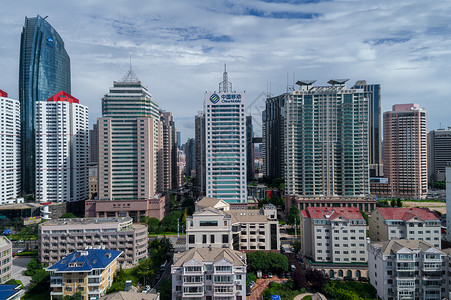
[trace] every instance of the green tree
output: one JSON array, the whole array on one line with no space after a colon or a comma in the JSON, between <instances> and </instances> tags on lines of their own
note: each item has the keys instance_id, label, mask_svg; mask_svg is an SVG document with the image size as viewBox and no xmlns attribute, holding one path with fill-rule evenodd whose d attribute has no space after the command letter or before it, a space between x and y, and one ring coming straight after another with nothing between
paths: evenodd
<instances>
[{"instance_id":1,"label":"green tree","mask_svg":"<svg viewBox=\"0 0 451 300\"><path fill-rule=\"evenodd\" d=\"M360 210L360 212L365 220L366 222L367 227L369 224L369 219L367 214L362 210Z\"/></svg>"},{"instance_id":2,"label":"green tree","mask_svg":"<svg viewBox=\"0 0 451 300\"><path fill-rule=\"evenodd\" d=\"M27 270L24 271L24 274L27 276L34 276L38 270L44 269L43 268L43 267L36 259L32 259L28 262L27 266Z\"/></svg>"},{"instance_id":3,"label":"green tree","mask_svg":"<svg viewBox=\"0 0 451 300\"><path fill-rule=\"evenodd\" d=\"M395 199L391 199L390 204L391 207L395 207L396 205L396 200Z\"/></svg>"},{"instance_id":4,"label":"green tree","mask_svg":"<svg viewBox=\"0 0 451 300\"><path fill-rule=\"evenodd\" d=\"M83 299L81 291L77 291L77 292L73 294L75 295L68 295L64 296L63 300L81 300Z\"/></svg>"},{"instance_id":5,"label":"green tree","mask_svg":"<svg viewBox=\"0 0 451 300\"><path fill-rule=\"evenodd\" d=\"M395 206L399 207L402 207L402 202L400 198L397 198L397 205Z\"/></svg>"},{"instance_id":6,"label":"green tree","mask_svg":"<svg viewBox=\"0 0 451 300\"><path fill-rule=\"evenodd\" d=\"M140 261L138 265L134 270L136 275L139 279L140 282L144 283L145 279L147 281L152 278L155 274L155 272L156 266L155 266L153 261L151 258L147 258Z\"/></svg>"},{"instance_id":7,"label":"green tree","mask_svg":"<svg viewBox=\"0 0 451 300\"><path fill-rule=\"evenodd\" d=\"M289 211L288 218L288 223L292 225L294 225L296 222L296 225L299 225L300 219L300 213L299 209L295 206L292 206Z\"/></svg>"},{"instance_id":8,"label":"green tree","mask_svg":"<svg viewBox=\"0 0 451 300\"><path fill-rule=\"evenodd\" d=\"M60 216L60 218L78 218L78 217L74 215L75 214L68 212L70 213L66 213Z\"/></svg>"},{"instance_id":9,"label":"green tree","mask_svg":"<svg viewBox=\"0 0 451 300\"><path fill-rule=\"evenodd\" d=\"M297 239L295 240L290 243L291 247L293 247L295 251L293 252L298 253L300 251L302 246L301 241L300 239Z\"/></svg>"},{"instance_id":10,"label":"green tree","mask_svg":"<svg viewBox=\"0 0 451 300\"><path fill-rule=\"evenodd\" d=\"M45 269L40 269L35 272L35 273L32 277L33 282L34 282L37 284L39 284L44 281L48 280L50 276L50 272L43 270Z\"/></svg>"},{"instance_id":11,"label":"green tree","mask_svg":"<svg viewBox=\"0 0 451 300\"><path fill-rule=\"evenodd\" d=\"M287 271L288 271L289 266L289 262L287 256L277 253L271 251L267 253L267 255L269 262L269 266L268 271L276 272L277 273L281 273Z\"/></svg>"},{"instance_id":12,"label":"green tree","mask_svg":"<svg viewBox=\"0 0 451 300\"><path fill-rule=\"evenodd\" d=\"M249 252L247 255L247 261L248 265L253 271L257 271L260 270L266 272L269 268L269 261L268 257L264 251L256 251L254 252Z\"/></svg>"}]
</instances>

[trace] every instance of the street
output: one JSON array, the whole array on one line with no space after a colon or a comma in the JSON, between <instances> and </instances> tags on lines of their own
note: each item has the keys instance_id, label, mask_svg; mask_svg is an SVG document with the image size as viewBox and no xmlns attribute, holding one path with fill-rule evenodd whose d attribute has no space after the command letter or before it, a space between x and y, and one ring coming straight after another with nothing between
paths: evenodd
<instances>
[{"instance_id":1,"label":"street","mask_svg":"<svg viewBox=\"0 0 451 300\"><path fill-rule=\"evenodd\" d=\"M261 279L263 278L257 279L255 286L252 290L251 295L246 297L247 300L258 300L262 299L262 295L263 291L267 288L270 282L274 282L281 283L288 280L289 279L282 279L275 275L274 274L273 278Z\"/></svg>"},{"instance_id":2,"label":"street","mask_svg":"<svg viewBox=\"0 0 451 300\"><path fill-rule=\"evenodd\" d=\"M28 289L31 279L31 277L27 276L24 275L24 271L28 268L26 266L31 259L30 257L15 257L17 258L13 258L12 273L12 278L18 280L19 280L23 283L24 287L24 289Z\"/></svg>"}]
</instances>

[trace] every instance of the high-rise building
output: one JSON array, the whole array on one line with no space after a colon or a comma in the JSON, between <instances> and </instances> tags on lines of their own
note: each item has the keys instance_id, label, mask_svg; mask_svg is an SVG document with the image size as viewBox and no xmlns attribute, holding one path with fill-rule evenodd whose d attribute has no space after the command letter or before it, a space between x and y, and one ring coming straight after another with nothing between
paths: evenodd
<instances>
[{"instance_id":1,"label":"high-rise building","mask_svg":"<svg viewBox=\"0 0 451 300\"><path fill-rule=\"evenodd\" d=\"M360 80L356 82L353 88L358 89L363 89L367 93L369 104L368 102L369 113L368 117L369 131L369 159L370 177L378 176L382 176L382 158L381 135L381 89L380 84L367 84L365 80Z\"/></svg>"},{"instance_id":2,"label":"high-rise building","mask_svg":"<svg viewBox=\"0 0 451 300\"><path fill-rule=\"evenodd\" d=\"M36 132L36 176L35 180L36 186L36 202L69 202L89 199L88 135L89 129L88 110L86 106L79 104L79 100L62 91L49 98L46 102L40 101L36 102L35 128Z\"/></svg>"},{"instance_id":3,"label":"high-rise building","mask_svg":"<svg viewBox=\"0 0 451 300\"><path fill-rule=\"evenodd\" d=\"M177 146L180 150L182 145L181 142L181 132L179 131L176 132L177 144Z\"/></svg>"},{"instance_id":4,"label":"high-rise building","mask_svg":"<svg viewBox=\"0 0 451 300\"><path fill-rule=\"evenodd\" d=\"M8 94L0 89L0 115L1 119L0 126L0 134L1 138L0 151L2 154L0 157L0 205L17 203L21 192L21 176L20 149L21 145L20 140L20 104L18 100L8 98Z\"/></svg>"},{"instance_id":5,"label":"high-rise building","mask_svg":"<svg viewBox=\"0 0 451 300\"><path fill-rule=\"evenodd\" d=\"M330 86L311 86L315 81L298 81L297 83L301 88L297 91L292 91L285 103L285 114L286 120L284 150L286 160L291 163L286 165L285 182L287 194L292 195L319 196L363 196L369 194L368 149L368 94L361 89L347 89L345 85L346 80L329 80Z\"/></svg>"},{"instance_id":6,"label":"high-rise building","mask_svg":"<svg viewBox=\"0 0 451 300\"><path fill-rule=\"evenodd\" d=\"M207 92L205 96L204 106L205 124L206 164L206 193L207 197L213 197L222 199L227 202L232 203L247 203L246 174L246 147L246 128L245 105L245 93L238 93L232 90L232 84L228 80L226 69L223 74L223 80L219 85L219 92Z\"/></svg>"},{"instance_id":7,"label":"high-rise building","mask_svg":"<svg viewBox=\"0 0 451 300\"><path fill-rule=\"evenodd\" d=\"M71 94L70 59L64 47L64 42L58 33L45 19L39 16L31 18L26 17L21 36L19 75L19 97L21 108L21 158L22 188L25 193L34 193L35 185L35 127L35 103L39 101L44 101L53 95L61 91Z\"/></svg>"},{"instance_id":8,"label":"high-rise building","mask_svg":"<svg viewBox=\"0 0 451 300\"><path fill-rule=\"evenodd\" d=\"M284 140L285 131L284 133L285 119L285 103L290 94L286 93L284 94L266 99L266 109L262 114L263 150L262 148L263 156L263 168L264 176L269 179L284 178L285 173L284 156L284 146L285 138Z\"/></svg>"},{"instance_id":9,"label":"high-rise building","mask_svg":"<svg viewBox=\"0 0 451 300\"><path fill-rule=\"evenodd\" d=\"M446 210L447 230L446 239L451 242L451 162L448 162L445 171L446 169Z\"/></svg>"},{"instance_id":10,"label":"high-rise building","mask_svg":"<svg viewBox=\"0 0 451 300\"><path fill-rule=\"evenodd\" d=\"M252 120L252 116L246 116L246 148L247 152L246 154L247 176L247 181L252 182L254 179L254 147L253 140L254 136Z\"/></svg>"},{"instance_id":11,"label":"high-rise building","mask_svg":"<svg viewBox=\"0 0 451 300\"><path fill-rule=\"evenodd\" d=\"M384 155L384 176L388 178L388 196L399 197L426 198L428 189L427 153L426 111L420 108L418 104L409 103L393 105L392 111L385 112L383 115L384 123L384 141L383 145Z\"/></svg>"},{"instance_id":12,"label":"high-rise building","mask_svg":"<svg viewBox=\"0 0 451 300\"><path fill-rule=\"evenodd\" d=\"M433 184L436 182L445 182L445 170L447 162L451 162L451 128L448 128L448 130L441 129L430 131L428 134L428 142L427 140L428 148L428 170L429 182Z\"/></svg>"},{"instance_id":13,"label":"high-rise building","mask_svg":"<svg viewBox=\"0 0 451 300\"><path fill-rule=\"evenodd\" d=\"M98 131L97 124L93 124L93 129L89 130L89 162L92 164L97 164L98 162L98 154L99 150L98 137Z\"/></svg>"},{"instance_id":14,"label":"high-rise building","mask_svg":"<svg viewBox=\"0 0 451 300\"><path fill-rule=\"evenodd\" d=\"M184 148L185 152L185 158L186 162L185 171L185 175L192 177L195 173L196 165L196 146L195 139L190 138L187 141Z\"/></svg>"},{"instance_id":15,"label":"high-rise building","mask_svg":"<svg viewBox=\"0 0 451 300\"><path fill-rule=\"evenodd\" d=\"M177 152L176 131L174 119L172 113L160 110L159 113L162 129L162 146L161 152L158 158L158 191L163 192L167 191L167 190L176 188L177 176Z\"/></svg>"},{"instance_id":16,"label":"high-rise building","mask_svg":"<svg viewBox=\"0 0 451 300\"><path fill-rule=\"evenodd\" d=\"M159 108L157 102L153 99L146 86L142 84L133 71L129 70L121 81L115 81L114 85L102 99L102 117L98 119L99 143L99 200L146 200L153 199L156 191L157 177L156 157L157 158L159 131Z\"/></svg>"},{"instance_id":17,"label":"high-rise building","mask_svg":"<svg viewBox=\"0 0 451 300\"><path fill-rule=\"evenodd\" d=\"M206 140L205 121L205 117L204 112L200 111L196 117L195 115L195 169L194 188L195 196L205 196L206 186L206 146L205 142Z\"/></svg>"},{"instance_id":18,"label":"high-rise building","mask_svg":"<svg viewBox=\"0 0 451 300\"><path fill-rule=\"evenodd\" d=\"M186 164L186 157L185 153L181 150L177 149L177 163L176 168L177 166L176 177L176 186L174 187L178 188L183 186L183 177Z\"/></svg>"}]
</instances>

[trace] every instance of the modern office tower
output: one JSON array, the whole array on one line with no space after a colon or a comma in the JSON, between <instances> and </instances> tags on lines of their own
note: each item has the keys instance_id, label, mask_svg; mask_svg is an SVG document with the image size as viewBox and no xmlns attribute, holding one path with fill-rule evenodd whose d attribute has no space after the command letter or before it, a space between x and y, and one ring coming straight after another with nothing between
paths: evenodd
<instances>
[{"instance_id":1,"label":"modern office tower","mask_svg":"<svg viewBox=\"0 0 451 300\"><path fill-rule=\"evenodd\" d=\"M177 152L176 131L175 124L173 116L171 112L167 112L160 110L159 114L162 126L162 142L163 146L161 154L159 155L158 168L158 191L163 192L176 188L177 174Z\"/></svg>"},{"instance_id":2,"label":"modern office tower","mask_svg":"<svg viewBox=\"0 0 451 300\"><path fill-rule=\"evenodd\" d=\"M99 145L98 138L98 129L97 124L93 124L93 129L89 130L89 162L92 164L97 164L98 162Z\"/></svg>"},{"instance_id":3,"label":"modern office tower","mask_svg":"<svg viewBox=\"0 0 451 300\"><path fill-rule=\"evenodd\" d=\"M369 159L370 177L382 176L382 158L381 135L381 91L380 84L367 84L365 80L360 80L355 83L353 88L358 89L363 89L367 93L369 104L368 102L369 113L368 117L369 131Z\"/></svg>"},{"instance_id":4,"label":"modern office tower","mask_svg":"<svg viewBox=\"0 0 451 300\"><path fill-rule=\"evenodd\" d=\"M39 16L31 18L25 18L25 22L21 36L19 73L19 97L21 108L21 158L22 188L25 194L34 193L35 185L35 127L35 103L39 101L44 101L50 97L61 91L71 94L70 59L64 47L64 43L57 31L43 17Z\"/></svg>"},{"instance_id":5,"label":"modern office tower","mask_svg":"<svg viewBox=\"0 0 451 300\"><path fill-rule=\"evenodd\" d=\"M195 176L196 164L196 146L195 139L190 138L187 141L184 148L185 152L186 163L185 170L185 175L192 177Z\"/></svg>"},{"instance_id":6,"label":"modern office tower","mask_svg":"<svg viewBox=\"0 0 451 300\"><path fill-rule=\"evenodd\" d=\"M157 102L153 99L146 86L142 84L133 71L129 70L121 81L116 81L102 100L102 117L98 119L99 145L99 200L109 200L146 201L153 198L156 192L157 176L156 158L158 149L159 117L159 110Z\"/></svg>"},{"instance_id":7,"label":"modern office tower","mask_svg":"<svg viewBox=\"0 0 451 300\"><path fill-rule=\"evenodd\" d=\"M172 293L171 298L176 300L196 298L201 299L246 299L246 254L235 250L210 247L204 248L195 248L185 252L174 254L174 262L171 267L172 281Z\"/></svg>"},{"instance_id":8,"label":"modern office tower","mask_svg":"<svg viewBox=\"0 0 451 300\"><path fill-rule=\"evenodd\" d=\"M446 239L451 242L451 162L448 162L446 168L446 206L447 230Z\"/></svg>"},{"instance_id":9,"label":"modern office tower","mask_svg":"<svg viewBox=\"0 0 451 300\"><path fill-rule=\"evenodd\" d=\"M20 149L21 145L20 140L20 104L18 100L8 98L8 94L0 89L0 116L1 120L0 125L0 134L1 138L0 151L2 154L0 157L0 205L17 203L22 201L17 199L21 192L21 176Z\"/></svg>"},{"instance_id":10,"label":"modern office tower","mask_svg":"<svg viewBox=\"0 0 451 300\"><path fill-rule=\"evenodd\" d=\"M368 259L366 237L366 222L359 210L355 207L345 208L321 207L309 207L301 212L301 234L303 247L302 248L303 255L307 256L315 262L326 262L342 264L345 263L366 263ZM330 278L335 277L337 270L333 272L329 273ZM361 277L361 273L351 277Z\"/></svg>"},{"instance_id":11,"label":"modern office tower","mask_svg":"<svg viewBox=\"0 0 451 300\"><path fill-rule=\"evenodd\" d=\"M369 194L368 159L368 94L362 90L347 89L345 85L346 80L330 80L331 86L311 86L314 81L296 82L301 88L297 91L293 91L286 101L285 106L286 127L285 132L285 157L291 163L287 165L285 175L286 190L288 195L323 196L361 196Z\"/></svg>"},{"instance_id":12,"label":"modern office tower","mask_svg":"<svg viewBox=\"0 0 451 300\"><path fill-rule=\"evenodd\" d=\"M181 143L181 132L179 131L176 132L177 145L178 149L181 149L182 144Z\"/></svg>"},{"instance_id":13,"label":"modern office tower","mask_svg":"<svg viewBox=\"0 0 451 300\"><path fill-rule=\"evenodd\" d=\"M177 166L176 177L176 183L175 187L178 188L183 186L183 178L186 162L186 158L185 153L177 148L177 161L176 168Z\"/></svg>"},{"instance_id":14,"label":"modern office tower","mask_svg":"<svg viewBox=\"0 0 451 300\"><path fill-rule=\"evenodd\" d=\"M427 208L390 207L377 207L371 214L369 221L369 237L371 241L384 241L394 239L423 240L439 249L441 248L441 224L439 216Z\"/></svg>"},{"instance_id":15,"label":"modern office tower","mask_svg":"<svg viewBox=\"0 0 451 300\"><path fill-rule=\"evenodd\" d=\"M447 262L446 254L426 242L418 240L412 240L392 239L394 240L372 243L368 245L368 270L370 282L377 289L377 299L440 299L447 298L446 290L448 289Z\"/></svg>"},{"instance_id":16,"label":"modern office tower","mask_svg":"<svg viewBox=\"0 0 451 300\"><path fill-rule=\"evenodd\" d=\"M78 103L80 101L62 90L45 101L36 102L35 116L36 168L35 182L36 198L36 202L69 202L89 199L88 136L89 129L88 114L88 108Z\"/></svg>"},{"instance_id":17,"label":"modern office tower","mask_svg":"<svg viewBox=\"0 0 451 300\"><path fill-rule=\"evenodd\" d=\"M204 102L206 153L206 193L207 197L211 197L220 198L230 203L247 203L246 174L246 128L245 105L245 93L238 93L232 90L232 84L228 80L226 69L223 74L223 80L219 85L219 92L206 92Z\"/></svg>"},{"instance_id":18,"label":"modern office tower","mask_svg":"<svg viewBox=\"0 0 451 300\"><path fill-rule=\"evenodd\" d=\"M246 116L246 148L247 152L246 154L247 176L247 181L252 182L254 179L254 149L253 141L254 135L253 131L252 116Z\"/></svg>"},{"instance_id":19,"label":"modern office tower","mask_svg":"<svg viewBox=\"0 0 451 300\"><path fill-rule=\"evenodd\" d=\"M204 112L199 112L195 119L195 167L194 190L196 197L201 196L205 196L206 188L206 143L205 145L206 138L205 121L205 117Z\"/></svg>"},{"instance_id":20,"label":"modern office tower","mask_svg":"<svg viewBox=\"0 0 451 300\"><path fill-rule=\"evenodd\" d=\"M388 178L389 184L388 196L397 197L426 198L428 190L427 155L426 111L420 108L418 104L409 103L393 105L392 111L385 112L383 115L384 123L384 141L383 145L384 155L384 176Z\"/></svg>"},{"instance_id":21,"label":"modern office tower","mask_svg":"<svg viewBox=\"0 0 451 300\"><path fill-rule=\"evenodd\" d=\"M50 293L51 299L62 299L68 297L73 297L77 292L81 292L81 299L98 299L105 294L107 290L113 283L114 277L119 268L118 259L122 252L120 251L105 249L86 249L84 250L74 251L53 265L45 270L50 272L50 286L52 290Z\"/></svg>"},{"instance_id":22,"label":"modern office tower","mask_svg":"<svg viewBox=\"0 0 451 300\"><path fill-rule=\"evenodd\" d=\"M12 246L13 245L11 241L5 236L0 236L0 284L4 284L8 281L12 279L12 263L13 259ZM10 298L12 299L19 299L17 298Z\"/></svg>"},{"instance_id":23,"label":"modern office tower","mask_svg":"<svg viewBox=\"0 0 451 300\"><path fill-rule=\"evenodd\" d=\"M263 168L264 176L269 179L284 178L285 174L284 154L284 145L285 141L284 137L285 133L284 131L285 121L285 104L286 100L290 95L288 92L279 96L266 99L266 110L262 113L263 145Z\"/></svg>"},{"instance_id":24,"label":"modern office tower","mask_svg":"<svg viewBox=\"0 0 451 300\"><path fill-rule=\"evenodd\" d=\"M445 182L445 170L447 162L451 162L451 128L448 128L448 130L441 129L430 131L428 134L428 142L427 140L428 148L428 171L429 181L432 185L436 182Z\"/></svg>"},{"instance_id":25,"label":"modern office tower","mask_svg":"<svg viewBox=\"0 0 451 300\"><path fill-rule=\"evenodd\" d=\"M48 220L38 226L38 259L42 263L54 264L73 251L89 248L103 248L121 251L125 254L119 258L119 264L126 268L137 265L140 260L147 258L148 251L147 246L147 236L148 228L146 224L133 224L132 218L128 217L120 217L118 218L82 218L58 219Z\"/></svg>"}]
</instances>

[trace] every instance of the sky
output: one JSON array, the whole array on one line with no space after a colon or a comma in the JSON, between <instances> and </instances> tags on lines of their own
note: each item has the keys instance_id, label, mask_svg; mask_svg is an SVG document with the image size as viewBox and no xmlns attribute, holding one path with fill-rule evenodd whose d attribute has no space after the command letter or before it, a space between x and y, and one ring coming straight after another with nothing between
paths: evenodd
<instances>
[{"instance_id":1,"label":"sky","mask_svg":"<svg viewBox=\"0 0 451 300\"><path fill-rule=\"evenodd\" d=\"M266 94L277 95L284 93L296 80L317 80L316 85L326 85L330 79L348 78L348 88L358 80L381 84L383 112L390 110L394 103L417 103L427 111L428 130L451 126L451 1L404 1L382 0L378 1L264 0L213 0L209 1L191 0L121 0L80 0L74 1L20 0L0 2L0 38L0 89L9 93L9 97L18 99L18 78L20 37L25 17L48 16L47 20L61 35L71 60L72 95L88 106L91 125L101 116L101 99L112 85L126 74L132 61L132 68L162 109L174 113L177 130L182 131L182 143L194 135L194 117L203 107L205 92L218 90L225 64L233 89L239 92L245 91L248 113L252 115L256 137L261 134L261 113L264 109Z\"/></svg>"}]
</instances>

